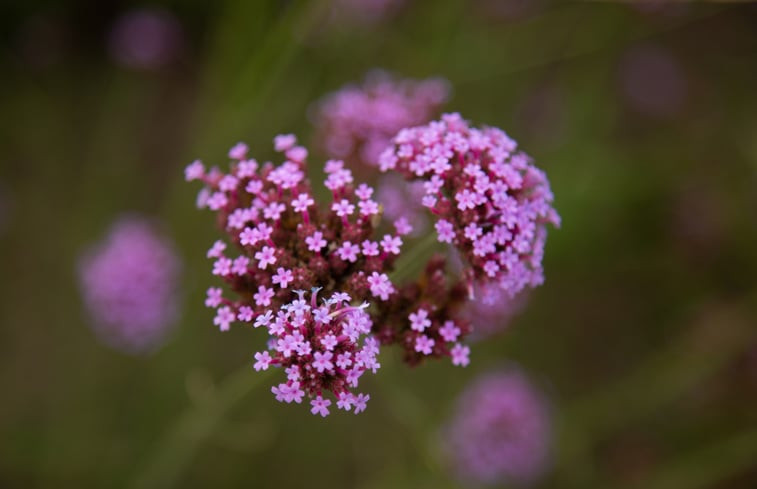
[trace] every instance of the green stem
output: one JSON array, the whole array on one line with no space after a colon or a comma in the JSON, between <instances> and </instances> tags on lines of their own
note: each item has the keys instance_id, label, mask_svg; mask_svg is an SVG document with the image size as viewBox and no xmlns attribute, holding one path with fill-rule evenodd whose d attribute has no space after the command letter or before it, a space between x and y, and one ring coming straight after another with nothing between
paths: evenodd
<instances>
[{"instance_id":1,"label":"green stem","mask_svg":"<svg viewBox=\"0 0 757 489\"><path fill-rule=\"evenodd\" d=\"M130 486L134 489L169 488L175 486L201 444L211 436L226 414L257 386L267 378L270 371L255 373L247 366L239 371L232 374L219 386L215 395L207 400L190 407L183 413L160 441L145 467L135 478Z\"/></svg>"},{"instance_id":2,"label":"green stem","mask_svg":"<svg viewBox=\"0 0 757 489\"><path fill-rule=\"evenodd\" d=\"M401 282L419 271L419 263L421 266L428 261L423 259L428 257L434 249L438 246L436 233L431 232L418 242L406 253L402 255L395 265L395 270L389 276L393 282Z\"/></svg>"}]
</instances>

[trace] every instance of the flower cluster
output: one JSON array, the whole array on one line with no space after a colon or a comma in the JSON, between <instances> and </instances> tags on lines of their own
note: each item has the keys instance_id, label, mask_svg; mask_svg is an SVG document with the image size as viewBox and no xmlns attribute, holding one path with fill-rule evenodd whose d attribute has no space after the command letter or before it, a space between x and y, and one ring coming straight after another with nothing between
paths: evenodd
<instances>
[{"instance_id":1,"label":"flower cluster","mask_svg":"<svg viewBox=\"0 0 757 489\"><path fill-rule=\"evenodd\" d=\"M206 306L216 308L215 324L223 332L236 321L260 326L260 321L270 320L274 310L285 325L302 320L305 316L286 317L295 291L318 288L341 304L343 296L356 301L387 302L396 295L397 289L388 276L403 244L402 236L411 230L403 220L397 221L395 233L375 233L381 212L378 203L372 199L374 189L364 184L355 186L351 172L345 168L342 161L330 160L325 164L325 186L331 191L332 201L325 211L316 205L310 185L304 173L307 149L297 145L294 135L280 135L274 139L275 150L285 153L286 161L277 167L270 163L261 164L247 157L248 147L241 143L230 149L231 171L226 175L216 168L208 170L197 160L185 169L186 180L200 180L206 183L198 198L198 205L217 212L219 223L238 250L238 255L232 255L226 241L216 241L206 255L213 260L212 273L225 281L240 297L235 300L224 297L222 288L212 287L207 291ZM346 392L330 373L328 379L301 389L320 397L320 390L327 387L340 397L341 404L347 403ZM339 318L368 317L366 313L339 314ZM364 368L372 368L368 362L354 364ZM364 398L358 396L353 401L362 405ZM278 387L287 393L291 387ZM280 399L289 399L288 395L280 394ZM311 314L321 315L321 308ZM285 365L280 359L273 364Z\"/></svg>"},{"instance_id":2,"label":"flower cluster","mask_svg":"<svg viewBox=\"0 0 757 489\"><path fill-rule=\"evenodd\" d=\"M354 163L361 163L374 166L378 164L378 157L396 133L403 128L425 123L437 115L449 92L448 83L442 79L412 80L396 80L383 71L374 71L368 75L362 86L347 86L332 94L328 95L319 103L316 113L316 123L321 143L329 155Z\"/></svg>"},{"instance_id":3,"label":"flower cluster","mask_svg":"<svg viewBox=\"0 0 757 489\"><path fill-rule=\"evenodd\" d=\"M494 284L490 284L486 286L474 286L474 293L475 299L468 301L461 312L461 316L469 320L472 325L472 337L479 340L501 333L508 327L511 319L523 309L527 301L527 292L523 291L511 298L506 292Z\"/></svg>"},{"instance_id":4,"label":"flower cluster","mask_svg":"<svg viewBox=\"0 0 757 489\"><path fill-rule=\"evenodd\" d=\"M184 170L187 180L201 179L206 185L198 198L198 205L216 211L220 223L239 250L238 256L228 255L226 242L217 241L206 254L214 261L212 273L221 278L242 297L237 302L224 298L220 288L209 288L206 305L217 309L215 324L223 331L234 321L251 322L267 307L279 308L291 299L292 291L323 287L325 293L348 292L358 301L371 300L385 301L396 291L387 274L400 251L404 228L374 240L376 218L379 214L379 204L371 199L374 189L364 184L354 187L352 174L341 161L331 160L326 163L326 187L332 191L332 202L326 212L316 207L310 185L304 173L307 150L297 145L294 136L285 135L275 138L276 149L285 153L287 160L277 167L270 163L260 166L256 160L246 158L247 147L240 143L228 152L233 163L229 175L215 168L207 171L198 160Z\"/></svg>"},{"instance_id":5,"label":"flower cluster","mask_svg":"<svg viewBox=\"0 0 757 489\"><path fill-rule=\"evenodd\" d=\"M458 401L456 413L444 433L446 447L461 479L469 483L482 484L506 483L525 484L532 482L545 471L548 460L551 432L548 406L540 392L517 370L493 371L479 378L462 393Z\"/></svg>"},{"instance_id":6,"label":"flower cluster","mask_svg":"<svg viewBox=\"0 0 757 489\"><path fill-rule=\"evenodd\" d=\"M254 326L267 328L271 336L268 350L256 353L254 369L265 370L274 365L285 369L287 381L271 388L277 400L288 403L300 403L305 395L311 398L311 412L326 417L332 401L324 397L325 391L333 392L338 408L350 411L353 407L356 414L364 410L370 395L352 393L350 389L357 387L359 379L367 369L374 373L381 365L375 360L379 350L378 341L369 335L372 324L370 317L364 310L369 305L365 303L358 307L350 306L351 298L347 293L337 292L319 305L317 299L318 289L313 289L310 301L305 300L305 291L296 291L298 298L290 303L285 305L274 315L271 310L257 317Z\"/></svg>"},{"instance_id":7,"label":"flower cluster","mask_svg":"<svg viewBox=\"0 0 757 489\"><path fill-rule=\"evenodd\" d=\"M169 11L158 9L144 8L125 13L118 18L109 35L109 50L114 61L123 67L140 70L155 70L165 67L179 58L185 46L184 34L178 19Z\"/></svg>"},{"instance_id":8,"label":"flower cluster","mask_svg":"<svg viewBox=\"0 0 757 489\"><path fill-rule=\"evenodd\" d=\"M84 301L93 320L94 330L104 343L131 354L151 350L159 345L177 318L177 282L180 265L172 245L155 233L149 221L134 217L127 217L115 222L106 239L84 255L80 263L79 276Z\"/></svg>"},{"instance_id":9,"label":"flower cluster","mask_svg":"<svg viewBox=\"0 0 757 489\"><path fill-rule=\"evenodd\" d=\"M466 282L472 287L474 283L496 283L512 297L527 286L536 286L543 283L542 258L546 237L546 224L559 225L559 217L551 205L553 198L545 173L531 164L528 156L517 150L517 144L501 130L489 127L478 129L471 127L457 114L446 114L442 118L427 125L402 130L394 137L393 142L380 156L381 171L396 170L409 179L424 181L425 193L422 202L436 217L435 228L440 242L454 244L466 263Z\"/></svg>"},{"instance_id":10,"label":"flower cluster","mask_svg":"<svg viewBox=\"0 0 757 489\"><path fill-rule=\"evenodd\" d=\"M365 25L378 23L397 12L404 4L406 0L335 0L332 4L332 19L335 23L342 24L348 23Z\"/></svg>"},{"instance_id":11,"label":"flower cluster","mask_svg":"<svg viewBox=\"0 0 757 489\"><path fill-rule=\"evenodd\" d=\"M430 259L419 280L402 285L393 301L381 308L376 312L374 331L383 344L395 344L403 348L405 361L411 365L415 365L427 358L450 357L453 365L465 367L469 364L470 348L461 343L462 339L471 332L471 324L458 313L467 301L467 291L462 282L450 280L446 271L446 260L438 255Z\"/></svg>"}]
</instances>

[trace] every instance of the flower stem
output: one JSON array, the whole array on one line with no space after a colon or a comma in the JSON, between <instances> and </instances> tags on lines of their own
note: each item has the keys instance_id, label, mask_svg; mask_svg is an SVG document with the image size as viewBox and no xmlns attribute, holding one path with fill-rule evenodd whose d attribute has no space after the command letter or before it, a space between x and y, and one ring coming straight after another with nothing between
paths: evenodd
<instances>
[{"instance_id":1,"label":"flower stem","mask_svg":"<svg viewBox=\"0 0 757 489\"><path fill-rule=\"evenodd\" d=\"M436 234L432 232L426 235L423 239L419 241L406 253L399 258L395 266L395 270L388 277L395 283L400 282L415 274L419 271L419 265L423 266L427 261L422 258L427 258L436 248L438 244Z\"/></svg>"}]
</instances>

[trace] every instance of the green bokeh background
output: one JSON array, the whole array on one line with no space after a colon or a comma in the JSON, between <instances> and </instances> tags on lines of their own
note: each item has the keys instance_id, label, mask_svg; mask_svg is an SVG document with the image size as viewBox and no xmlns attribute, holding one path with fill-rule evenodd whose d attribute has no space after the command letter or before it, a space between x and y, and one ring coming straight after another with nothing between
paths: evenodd
<instances>
[{"instance_id":1,"label":"green bokeh background","mask_svg":"<svg viewBox=\"0 0 757 489\"><path fill-rule=\"evenodd\" d=\"M0 88L0 179L7 211L0 237L0 488L166 487L459 488L441 455L438 430L451 413L456 396L478 373L515 361L549 394L555 416L554 461L540 488L745 488L757 486L757 23L757 10L753 4L683 3L648 9L615 2L539 2L517 15L497 18L483 7L484 0L409 0L395 16L369 27L328 21L329 1L246 0L209 2L158 2L179 17L188 38L181 60L157 72L137 72L118 67L108 56L104 39L117 14L139 5L126 2L5 2L0 10L2 40ZM262 346L261 334L242 328L220 335L203 303L204 290L214 282L204 252L219 235L211 214L194 209L196 187L183 182L182 168L194 158L223 164L228 146L244 139L258 159L273 158L271 139L280 132L295 132L307 143L314 132L307 115L311 102L378 66L408 77L444 76L455 92L447 107L475 122L503 127L547 170L564 227L550 233L545 258L546 281L503 335L473 345L472 365L464 370L439 361L409 370L386 348L378 375L364 382L373 399L364 414L314 418L304 407L278 404L268 390L272 378L250 372L251 354ZM75 262L84 247L102 237L112 220L126 211L160 218L184 260L182 318L169 342L155 354L133 357L107 349L93 336L76 287ZM685 75L685 104L671 117L652 117L636 111L623 96L618 66L627 51L643 43L669 51ZM30 18L54 19L60 32L40 45L53 60L41 66L28 56ZM325 156L315 153L310 159L316 181Z\"/></svg>"}]
</instances>

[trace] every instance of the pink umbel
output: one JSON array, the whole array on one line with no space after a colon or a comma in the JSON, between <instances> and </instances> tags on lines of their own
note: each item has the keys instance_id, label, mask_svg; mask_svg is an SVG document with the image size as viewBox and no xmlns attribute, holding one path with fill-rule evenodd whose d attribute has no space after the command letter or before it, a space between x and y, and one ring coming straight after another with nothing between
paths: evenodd
<instances>
[{"instance_id":1,"label":"pink umbel","mask_svg":"<svg viewBox=\"0 0 757 489\"><path fill-rule=\"evenodd\" d=\"M460 479L469 484L479 485L486 484L526 485L533 483L548 467L551 439L551 425L548 405L540 391L518 370L511 368L487 373L475 380L459 397L454 415L443 433L445 449Z\"/></svg>"},{"instance_id":2,"label":"pink umbel","mask_svg":"<svg viewBox=\"0 0 757 489\"><path fill-rule=\"evenodd\" d=\"M146 8L126 12L117 19L112 28L108 39L110 54L114 61L125 68L141 70L156 70L164 67L177 60L185 46L184 34L177 18L167 10L151 8Z\"/></svg>"},{"instance_id":3,"label":"pink umbel","mask_svg":"<svg viewBox=\"0 0 757 489\"><path fill-rule=\"evenodd\" d=\"M79 277L84 302L91 317L94 330L102 341L112 347L128 353L139 353L153 350L160 346L177 318L177 283L180 263L172 245L164 238L157 234L152 223L146 219L132 216L118 219L105 239L86 252L80 262Z\"/></svg>"},{"instance_id":4,"label":"pink umbel","mask_svg":"<svg viewBox=\"0 0 757 489\"><path fill-rule=\"evenodd\" d=\"M266 370L271 366L283 367L286 374L286 381L271 388L278 401L288 403L301 403L304 396L311 398L312 414L327 416L331 402L323 397L330 391L334 396L337 408L358 413L364 410L369 396L352 392L361 377L367 370L375 373L380 366L376 359L379 349L379 342L370 335L372 323L370 317L365 311L369 304L350 306L351 298L348 294L338 292L327 298L318 299L318 289L314 289L308 298L306 291L295 291L297 298L274 313L270 310L259 316L254 325L257 329L264 326L270 334L269 349L255 354L254 370Z\"/></svg>"},{"instance_id":5,"label":"pink umbel","mask_svg":"<svg viewBox=\"0 0 757 489\"><path fill-rule=\"evenodd\" d=\"M374 166L378 165L378 156L390 142L391 138L401 129L425 123L438 115L441 107L449 96L449 85L445 80L434 78L423 80L398 79L383 71L375 70L367 75L365 82L361 85L348 85L327 96L316 105L315 120L319 142L330 156L342 159L350 163Z\"/></svg>"},{"instance_id":6,"label":"pink umbel","mask_svg":"<svg viewBox=\"0 0 757 489\"><path fill-rule=\"evenodd\" d=\"M412 181L422 181L426 192L424 202L436 220L435 226L439 242L454 244L463 259L465 280L471 292L475 284L496 284L511 297L527 287L539 286L543 281L542 259L548 224L559 226L560 220L552 205L553 196L545 173L534 166L526 154L518 150L516 142L499 129L490 127L479 129L472 127L458 114L445 114L442 119L422 126L402 130L392 139L392 145L382 153L379 162L382 171L397 171Z\"/></svg>"}]
</instances>

